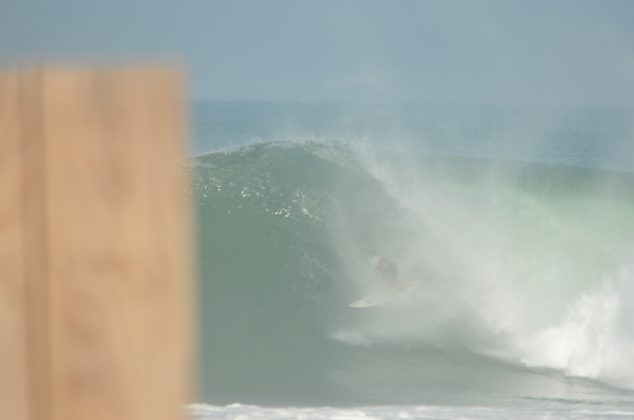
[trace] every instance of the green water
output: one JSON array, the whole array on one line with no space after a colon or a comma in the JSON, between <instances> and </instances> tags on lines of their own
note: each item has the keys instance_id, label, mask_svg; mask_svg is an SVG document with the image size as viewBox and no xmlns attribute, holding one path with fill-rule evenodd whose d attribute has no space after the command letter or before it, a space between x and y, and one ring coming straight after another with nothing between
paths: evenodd
<instances>
[{"instance_id":1,"label":"green water","mask_svg":"<svg viewBox=\"0 0 634 420\"><path fill-rule=\"evenodd\" d=\"M469 403L504 399L513 401L531 398L595 401L628 398L634 379L627 351L634 348L634 314L625 304L634 276L634 176L626 173L503 161L422 155L412 152L379 152L368 144L328 142L260 143L202 156L193 161L200 253L202 351L201 358L202 400L213 403L243 402L287 405ZM363 295L379 281L371 263L379 255L394 260L403 276L421 283L415 293L388 306L362 311L350 309L348 304Z\"/></svg>"}]
</instances>

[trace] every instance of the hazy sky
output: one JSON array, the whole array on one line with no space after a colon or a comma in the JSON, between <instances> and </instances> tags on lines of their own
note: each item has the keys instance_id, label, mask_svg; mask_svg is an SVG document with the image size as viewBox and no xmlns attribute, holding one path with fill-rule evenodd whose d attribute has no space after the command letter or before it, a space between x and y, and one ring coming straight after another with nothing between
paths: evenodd
<instances>
[{"instance_id":1,"label":"hazy sky","mask_svg":"<svg viewBox=\"0 0 634 420\"><path fill-rule=\"evenodd\" d=\"M0 4L0 54L5 64L42 57L63 57L66 61L121 57L133 62L154 57L173 58L187 65L192 75L192 97L212 99L390 101L482 103L577 104L634 104L634 1L626 0L499 0L495 1L355 0L175 0L57 1L3 0Z\"/></svg>"}]
</instances>

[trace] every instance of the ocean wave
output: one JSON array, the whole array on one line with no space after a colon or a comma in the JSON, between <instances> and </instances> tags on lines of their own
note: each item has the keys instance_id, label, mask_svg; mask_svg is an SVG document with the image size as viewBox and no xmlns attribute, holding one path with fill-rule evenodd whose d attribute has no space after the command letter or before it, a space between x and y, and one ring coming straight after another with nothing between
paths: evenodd
<instances>
[{"instance_id":1,"label":"ocean wave","mask_svg":"<svg viewBox=\"0 0 634 420\"><path fill-rule=\"evenodd\" d=\"M631 355L634 319L625 300L631 293L631 265L634 260L634 178L632 174L578 168L459 157L419 155L410 152L379 150L367 143L303 140L296 142L259 143L198 157L192 165L198 202L201 274L203 392L207 401L225 404L235 400L269 404L289 402L312 404L422 403L451 393L459 399L483 393L526 397L599 398L613 394L611 386L634 389ZM397 263L400 276L421 283L414 292L385 306L364 310L352 310L348 305L380 283L371 261L381 255Z\"/></svg>"}]
</instances>

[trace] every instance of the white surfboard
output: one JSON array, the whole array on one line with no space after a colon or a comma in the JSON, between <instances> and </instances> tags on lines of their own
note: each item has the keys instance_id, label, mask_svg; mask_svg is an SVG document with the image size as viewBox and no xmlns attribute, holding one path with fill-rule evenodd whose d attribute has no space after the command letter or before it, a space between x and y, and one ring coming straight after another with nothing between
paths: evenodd
<instances>
[{"instance_id":1,"label":"white surfboard","mask_svg":"<svg viewBox=\"0 0 634 420\"><path fill-rule=\"evenodd\" d=\"M408 284L402 289L395 293L386 293L371 295L354 302L349 305L349 307L354 308L366 308L383 305L399 298L407 294L418 287L419 282L413 282Z\"/></svg>"}]
</instances>

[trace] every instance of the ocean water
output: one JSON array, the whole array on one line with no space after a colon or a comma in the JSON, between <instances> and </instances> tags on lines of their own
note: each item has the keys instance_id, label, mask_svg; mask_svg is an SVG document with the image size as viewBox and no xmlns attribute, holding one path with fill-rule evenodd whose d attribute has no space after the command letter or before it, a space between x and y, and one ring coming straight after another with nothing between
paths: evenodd
<instances>
[{"instance_id":1,"label":"ocean water","mask_svg":"<svg viewBox=\"0 0 634 420\"><path fill-rule=\"evenodd\" d=\"M189 163L194 179L192 192L198 207L200 326L200 397L188 410L191 418L533 418L634 417L634 276L634 111L621 108L570 108L200 102L195 104L195 155ZM382 255L397 264L400 278L420 284L414 291L381 307L353 310L348 304L372 292L381 282L373 264Z\"/></svg>"}]
</instances>

